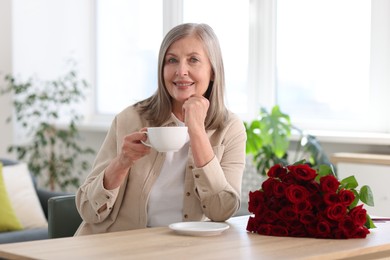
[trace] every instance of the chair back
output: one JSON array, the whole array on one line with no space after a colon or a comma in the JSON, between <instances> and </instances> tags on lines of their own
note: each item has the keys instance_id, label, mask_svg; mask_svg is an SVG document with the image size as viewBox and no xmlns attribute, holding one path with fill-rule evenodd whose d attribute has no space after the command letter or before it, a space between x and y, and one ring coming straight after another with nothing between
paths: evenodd
<instances>
[{"instance_id":1,"label":"chair back","mask_svg":"<svg viewBox=\"0 0 390 260\"><path fill-rule=\"evenodd\" d=\"M82 220L77 210L75 202L75 195L71 194L73 195L68 195L51 197L48 201L48 228L49 238L70 237L74 235Z\"/></svg>"}]
</instances>

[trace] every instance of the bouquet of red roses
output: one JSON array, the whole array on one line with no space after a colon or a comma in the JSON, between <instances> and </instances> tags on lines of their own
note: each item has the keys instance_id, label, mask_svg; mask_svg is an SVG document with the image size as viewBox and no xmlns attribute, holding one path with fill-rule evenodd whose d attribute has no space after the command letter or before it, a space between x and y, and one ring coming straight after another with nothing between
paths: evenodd
<instances>
[{"instance_id":1,"label":"bouquet of red roses","mask_svg":"<svg viewBox=\"0 0 390 260\"><path fill-rule=\"evenodd\" d=\"M317 171L301 161L292 165L284 166L277 164L270 168L267 174L269 178L263 182L260 190L249 193L249 205L248 210L255 215L250 217L247 226L248 231L264 235L344 239L349 238L363 238L370 233L368 229L376 227L362 205L357 205L360 200L370 206L374 205L371 189L367 186L363 186L360 190L356 190L358 184L354 176L349 177L339 181L335 176L331 167L322 164Z\"/></svg>"}]
</instances>

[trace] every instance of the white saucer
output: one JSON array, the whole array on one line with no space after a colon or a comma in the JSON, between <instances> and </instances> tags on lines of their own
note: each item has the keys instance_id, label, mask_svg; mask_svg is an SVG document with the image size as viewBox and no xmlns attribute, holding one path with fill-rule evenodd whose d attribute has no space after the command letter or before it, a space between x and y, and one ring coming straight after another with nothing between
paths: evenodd
<instances>
[{"instance_id":1,"label":"white saucer","mask_svg":"<svg viewBox=\"0 0 390 260\"><path fill-rule=\"evenodd\" d=\"M229 225L225 223L213 222L181 222L177 223L169 224L169 228L177 233L182 235L201 236L209 236L218 235L229 228L230 227Z\"/></svg>"}]
</instances>

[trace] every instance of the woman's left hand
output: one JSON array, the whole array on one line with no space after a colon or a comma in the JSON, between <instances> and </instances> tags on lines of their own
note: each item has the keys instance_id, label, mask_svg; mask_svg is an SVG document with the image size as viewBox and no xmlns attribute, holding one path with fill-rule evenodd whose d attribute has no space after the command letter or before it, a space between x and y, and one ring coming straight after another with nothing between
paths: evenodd
<instances>
[{"instance_id":1,"label":"woman's left hand","mask_svg":"<svg viewBox=\"0 0 390 260\"><path fill-rule=\"evenodd\" d=\"M214 153L207 135L205 127L205 121L210 104L209 100L202 96L198 96L194 95L189 98L183 105L184 122L188 129L193 157L194 159L194 163L196 167L202 167L208 163L213 157Z\"/></svg>"},{"instance_id":2,"label":"woman's left hand","mask_svg":"<svg viewBox=\"0 0 390 260\"><path fill-rule=\"evenodd\" d=\"M204 125L207 114L208 109L210 104L208 99L202 96L194 95L184 102L182 109L183 109L184 118L184 122L187 127L188 127L189 131L189 133L194 132L200 131L204 131L205 129Z\"/></svg>"}]
</instances>

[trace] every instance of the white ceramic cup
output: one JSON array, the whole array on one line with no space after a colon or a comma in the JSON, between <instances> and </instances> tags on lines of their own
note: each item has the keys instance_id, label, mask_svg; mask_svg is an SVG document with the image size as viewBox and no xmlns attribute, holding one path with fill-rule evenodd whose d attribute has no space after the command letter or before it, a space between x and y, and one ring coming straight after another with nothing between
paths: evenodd
<instances>
[{"instance_id":1,"label":"white ceramic cup","mask_svg":"<svg viewBox=\"0 0 390 260\"><path fill-rule=\"evenodd\" d=\"M182 148L187 141L188 131L187 127L183 126L176 127L172 127L168 126L169 127L149 127L145 133L148 138L147 142L140 141L145 145L151 147L160 152L177 151Z\"/></svg>"}]
</instances>

